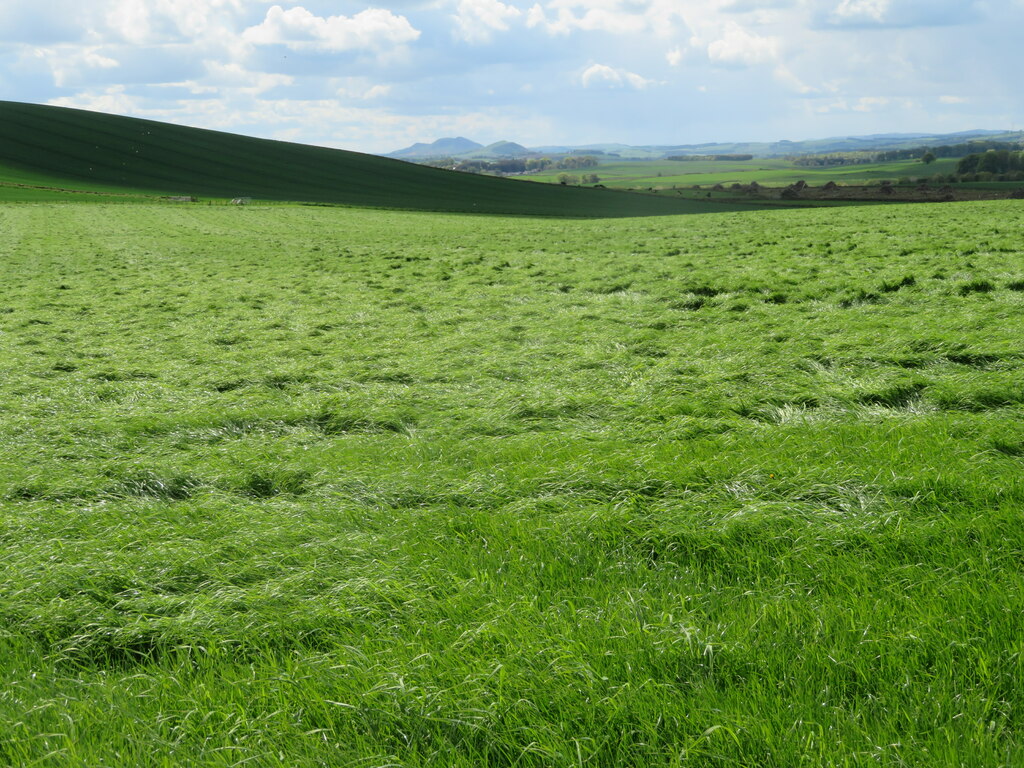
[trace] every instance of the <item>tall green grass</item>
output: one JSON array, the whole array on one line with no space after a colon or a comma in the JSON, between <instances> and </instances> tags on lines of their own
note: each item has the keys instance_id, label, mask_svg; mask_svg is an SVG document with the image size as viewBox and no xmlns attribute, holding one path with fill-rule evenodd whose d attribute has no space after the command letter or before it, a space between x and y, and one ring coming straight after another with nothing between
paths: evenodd
<instances>
[{"instance_id":1,"label":"tall green grass","mask_svg":"<svg viewBox=\"0 0 1024 768\"><path fill-rule=\"evenodd\" d=\"M1012 766L1021 764L1024 452L1022 208L1006 203L747 213L614 221L550 221L312 208L24 205L0 207L0 346L0 763L21 766L387 766Z\"/></svg>"}]
</instances>

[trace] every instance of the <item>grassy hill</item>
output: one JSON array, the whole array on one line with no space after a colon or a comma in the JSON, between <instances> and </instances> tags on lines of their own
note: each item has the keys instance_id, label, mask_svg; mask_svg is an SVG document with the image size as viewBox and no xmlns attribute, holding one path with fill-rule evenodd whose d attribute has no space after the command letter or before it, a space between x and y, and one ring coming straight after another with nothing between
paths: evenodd
<instances>
[{"instance_id":1,"label":"grassy hill","mask_svg":"<svg viewBox=\"0 0 1024 768\"><path fill-rule=\"evenodd\" d=\"M12 102L0 102L0 182L7 182L8 198L13 184L90 191L188 195L225 198L244 196L267 200L285 200L418 210L582 217L662 215L723 210L722 206L690 201L669 200L608 190L573 189L519 184L514 181L449 172L353 152L261 139L94 112Z\"/></svg>"}]
</instances>

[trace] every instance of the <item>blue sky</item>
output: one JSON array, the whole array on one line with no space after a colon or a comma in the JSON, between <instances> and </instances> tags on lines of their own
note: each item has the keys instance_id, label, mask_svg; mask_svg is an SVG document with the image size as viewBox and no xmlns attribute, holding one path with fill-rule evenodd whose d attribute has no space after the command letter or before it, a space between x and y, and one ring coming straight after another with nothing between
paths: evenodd
<instances>
[{"instance_id":1,"label":"blue sky","mask_svg":"<svg viewBox=\"0 0 1024 768\"><path fill-rule=\"evenodd\" d=\"M259 136L384 153L420 141L461 134L486 144L503 138L529 145L573 143L681 144L716 141L797 139L886 132L949 132L975 128L1024 129L1024 88L1020 83L1024 0L445 0L297 0L2 0L0 7L0 99L74 106Z\"/></svg>"}]
</instances>

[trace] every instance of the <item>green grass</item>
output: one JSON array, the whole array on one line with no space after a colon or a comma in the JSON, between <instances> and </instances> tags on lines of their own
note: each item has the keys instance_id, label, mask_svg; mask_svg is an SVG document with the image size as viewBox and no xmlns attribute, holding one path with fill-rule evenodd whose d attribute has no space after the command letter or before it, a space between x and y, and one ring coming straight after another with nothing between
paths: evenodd
<instances>
[{"instance_id":1,"label":"green grass","mask_svg":"<svg viewBox=\"0 0 1024 768\"><path fill-rule=\"evenodd\" d=\"M358 153L272 141L93 112L0 101L0 182L50 188L44 191L9 186L0 188L0 200L32 200L69 190L140 195L189 195L210 198L251 197L264 200L317 202L364 207L568 217L610 217L661 215L722 210L697 201L664 200L609 190L525 188L510 180L454 173ZM752 206L735 204L729 210L744 210Z\"/></svg>"},{"instance_id":2,"label":"green grass","mask_svg":"<svg viewBox=\"0 0 1024 768\"><path fill-rule=\"evenodd\" d=\"M302 207L0 205L0 377L0 765L57 766L1013 766L1022 764L1024 416L1024 208L1012 201L590 221L558 221Z\"/></svg>"}]
</instances>

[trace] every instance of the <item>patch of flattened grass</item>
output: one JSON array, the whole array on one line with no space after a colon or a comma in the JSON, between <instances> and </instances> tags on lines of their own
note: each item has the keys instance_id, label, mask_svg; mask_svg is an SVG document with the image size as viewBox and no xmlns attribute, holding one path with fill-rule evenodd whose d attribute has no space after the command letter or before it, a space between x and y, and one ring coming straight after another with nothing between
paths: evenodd
<instances>
[{"instance_id":1,"label":"patch of flattened grass","mask_svg":"<svg viewBox=\"0 0 1024 768\"><path fill-rule=\"evenodd\" d=\"M291 423L310 427L328 436L333 436L353 433L372 434L389 432L399 434L407 434L411 428L415 426L415 420L408 417L386 417L359 415L326 408L311 416L297 418Z\"/></svg>"},{"instance_id":2,"label":"patch of flattened grass","mask_svg":"<svg viewBox=\"0 0 1024 768\"><path fill-rule=\"evenodd\" d=\"M1020 439L1013 439L995 438L992 443L992 448L999 453L1011 457L1020 457L1024 456L1024 440Z\"/></svg>"},{"instance_id":3,"label":"patch of flattened grass","mask_svg":"<svg viewBox=\"0 0 1024 768\"><path fill-rule=\"evenodd\" d=\"M149 497L170 501L180 501L188 499L203 485L203 481L194 475L183 473L163 473L147 470L126 473L120 477L110 489L111 495L121 496Z\"/></svg>"},{"instance_id":4,"label":"patch of flattened grass","mask_svg":"<svg viewBox=\"0 0 1024 768\"><path fill-rule=\"evenodd\" d=\"M873 405L891 408L904 408L910 405L920 397L922 392L927 388L927 383L919 380L896 382L877 390L862 393L857 397L857 401L865 405Z\"/></svg>"},{"instance_id":5,"label":"patch of flattened grass","mask_svg":"<svg viewBox=\"0 0 1024 768\"><path fill-rule=\"evenodd\" d=\"M889 281L883 281L879 287L879 291L886 293L896 292L906 287L912 287L916 285L916 278L912 275L906 275L900 279Z\"/></svg>"},{"instance_id":6,"label":"patch of flattened grass","mask_svg":"<svg viewBox=\"0 0 1024 768\"><path fill-rule=\"evenodd\" d=\"M970 367L980 368L988 366L1001 360L1003 356L999 354L991 353L965 352L954 352L946 355L946 359L954 363Z\"/></svg>"},{"instance_id":7,"label":"patch of flattened grass","mask_svg":"<svg viewBox=\"0 0 1024 768\"><path fill-rule=\"evenodd\" d=\"M947 387L936 393L935 398L939 407L945 410L958 411L978 412L1016 406L1024 403L1024 386L1012 383L1008 383L997 386L991 386L966 389Z\"/></svg>"},{"instance_id":8,"label":"patch of flattened grass","mask_svg":"<svg viewBox=\"0 0 1024 768\"><path fill-rule=\"evenodd\" d=\"M306 470L276 467L253 470L247 473L240 479L232 485L231 490L244 495L259 499L267 499L282 495L302 495L308 491L308 483L312 476L310 472Z\"/></svg>"},{"instance_id":9,"label":"patch of flattened grass","mask_svg":"<svg viewBox=\"0 0 1024 768\"><path fill-rule=\"evenodd\" d=\"M707 298L700 296L691 297L675 301L669 303L669 307L672 309L690 311L694 311L699 310L708 304Z\"/></svg>"},{"instance_id":10,"label":"patch of flattened grass","mask_svg":"<svg viewBox=\"0 0 1024 768\"><path fill-rule=\"evenodd\" d=\"M977 279L961 284L957 289L957 293L962 296L967 296L976 293L990 293L996 289L995 284L986 279Z\"/></svg>"},{"instance_id":11,"label":"patch of flattened grass","mask_svg":"<svg viewBox=\"0 0 1024 768\"><path fill-rule=\"evenodd\" d=\"M840 308L850 308L862 305L873 304L878 303L881 299L878 293L866 290L863 288L852 288L844 291L841 295L838 302Z\"/></svg>"}]
</instances>

